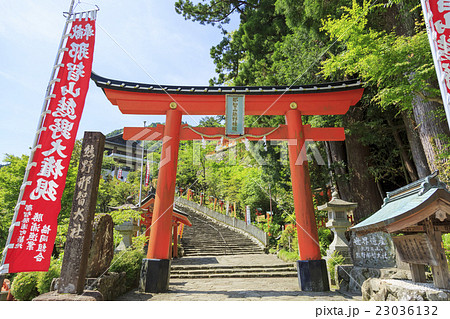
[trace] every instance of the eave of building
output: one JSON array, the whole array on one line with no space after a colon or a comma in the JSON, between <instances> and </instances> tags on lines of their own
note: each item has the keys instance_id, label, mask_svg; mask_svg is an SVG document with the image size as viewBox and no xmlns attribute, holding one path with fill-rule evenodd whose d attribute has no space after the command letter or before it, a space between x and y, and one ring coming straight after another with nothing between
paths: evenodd
<instances>
[{"instance_id":1,"label":"eave of building","mask_svg":"<svg viewBox=\"0 0 450 319\"><path fill-rule=\"evenodd\" d=\"M130 146L126 144L124 144L113 142L106 140L105 143L105 147L106 149L108 145L115 146L125 149L129 148ZM128 143L132 146L131 147L137 150L142 150L142 147L140 146L138 141L135 142L131 143Z\"/></svg>"},{"instance_id":2,"label":"eave of building","mask_svg":"<svg viewBox=\"0 0 450 319\"><path fill-rule=\"evenodd\" d=\"M133 163L137 162L141 162L142 161L141 158L137 157L134 157L120 154L114 153L111 154L107 156L110 157L112 157L114 159L119 159L127 161L132 161Z\"/></svg>"},{"instance_id":3,"label":"eave of building","mask_svg":"<svg viewBox=\"0 0 450 319\"><path fill-rule=\"evenodd\" d=\"M295 86L259 86L247 87L225 86L179 86L148 84L112 80L92 73L91 77L98 87L102 88L107 97L113 105L118 105L121 112L125 114L164 114L170 109L168 105L172 102L177 103L177 107L185 114L196 115L223 115L225 110L225 95L245 95L245 115L283 115L289 110L292 102L297 103L299 110L305 115L338 114L345 114L350 106L356 104L361 98L363 92L362 83L358 80L319 84Z\"/></svg>"},{"instance_id":4,"label":"eave of building","mask_svg":"<svg viewBox=\"0 0 450 319\"><path fill-rule=\"evenodd\" d=\"M389 193L382 208L372 215L363 221L352 227L351 230L361 233L367 233L379 231L396 232L404 228L413 226L424 219L433 215L438 211L442 211L447 213L447 219L450 219L450 192L446 189L445 184L435 181L436 174L434 174L425 178L410 184L393 192Z\"/></svg>"}]
</instances>

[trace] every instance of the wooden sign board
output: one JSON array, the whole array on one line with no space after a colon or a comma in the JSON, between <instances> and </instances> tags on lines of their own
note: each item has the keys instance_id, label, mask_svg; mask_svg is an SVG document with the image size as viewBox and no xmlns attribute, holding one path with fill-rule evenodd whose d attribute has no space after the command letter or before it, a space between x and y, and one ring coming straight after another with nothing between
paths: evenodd
<instances>
[{"instance_id":1,"label":"wooden sign board","mask_svg":"<svg viewBox=\"0 0 450 319\"><path fill-rule=\"evenodd\" d=\"M398 236L392 238L395 245L399 254L401 260L408 263L415 264L421 264L433 266L437 266L438 264L436 256L436 253L433 249L430 240L426 234L416 234L412 235Z\"/></svg>"},{"instance_id":2,"label":"wooden sign board","mask_svg":"<svg viewBox=\"0 0 450 319\"><path fill-rule=\"evenodd\" d=\"M256 219L257 222L264 222L266 219L266 217L262 215L261 216L257 216Z\"/></svg>"}]
</instances>

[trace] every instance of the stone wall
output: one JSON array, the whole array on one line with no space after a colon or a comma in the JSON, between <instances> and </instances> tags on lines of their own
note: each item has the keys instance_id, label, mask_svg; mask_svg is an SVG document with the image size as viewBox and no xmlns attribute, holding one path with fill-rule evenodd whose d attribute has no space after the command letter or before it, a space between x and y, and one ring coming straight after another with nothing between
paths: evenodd
<instances>
[{"instance_id":1,"label":"stone wall","mask_svg":"<svg viewBox=\"0 0 450 319\"><path fill-rule=\"evenodd\" d=\"M413 283L412 281L388 279L371 278L365 281L362 286L362 294L363 300L370 301L370 300L375 301L450 301L450 290L443 290L435 288L432 284L426 283Z\"/></svg>"},{"instance_id":2,"label":"stone wall","mask_svg":"<svg viewBox=\"0 0 450 319\"><path fill-rule=\"evenodd\" d=\"M110 272L98 278L86 278L84 290L86 291L90 291L94 290L99 292L103 295L103 300L113 300L127 292L126 283L126 273L124 272L118 273ZM53 291L57 290L58 288L60 278L55 278L52 282L50 290Z\"/></svg>"},{"instance_id":3,"label":"stone wall","mask_svg":"<svg viewBox=\"0 0 450 319\"><path fill-rule=\"evenodd\" d=\"M186 207L190 208L226 225L239 231L245 235L252 239L256 239L261 246L267 247L268 243L268 235L264 231L253 225L249 225L244 221L222 214L200 205L196 203L180 197L176 197L175 200L176 206L182 207Z\"/></svg>"},{"instance_id":4,"label":"stone wall","mask_svg":"<svg viewBox=\"0 0 450 319\"><path fill-rule=\"evenodd\" d=\"M341 292L345 293L356 294L360 294L362 285L367 280L371 278L398 279L411 279L411 275L410 271L400 269L396 268L384 268L380 269L376 268L359 267L350 265L337 265L336 268L336 273L335 278L337 278L336 284Z\"/></svg>"}]
</instances>

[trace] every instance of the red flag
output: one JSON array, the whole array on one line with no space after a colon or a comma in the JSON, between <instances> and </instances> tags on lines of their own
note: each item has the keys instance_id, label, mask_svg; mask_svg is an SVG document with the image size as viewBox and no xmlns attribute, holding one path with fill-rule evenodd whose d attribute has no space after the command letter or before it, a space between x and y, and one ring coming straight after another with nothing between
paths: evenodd
<instances>
[{"instance_id":1,"label":"red flag","mask_svg":"<svg viewBox=\"0 0 450 319\"><path fill-rule=\"evenodd\" d=\"M51 255L57 231L57 217L61 208L61 199L65 186L66 177L88 88L91 72L95 39L95 20L90 18L84 18L73 21L65 46L65 51L57 74L57 78L51 95L38 144L38 148L34 154L33 159L21 202L19 204L16 221L12 226L12 234L10 240L7 244L6 256L2 268L3 273L10 273L34 271L48 271Z\"/></svg>"},{"instance_id":2,"label":"red flag","mask_svg":"<svg viewBox=\"0 0 450 319\"><path fill-rule=\"evenodd\" d=\"M123 169L119 168L117 178L120 179L122 178L122 170Z\"/></svg>"},{"instance_id":3,"label":"red flag","mask_svg":"<svg viewBox=\"0 0 450 319\"><path fill-rule=\"evenodd\" d=\"M432 1L428 0L421 0L422 7L432 54L442 97L449 127L450 127L450 55L450 0L436 0Z\"/></svg>"}]
</instances>

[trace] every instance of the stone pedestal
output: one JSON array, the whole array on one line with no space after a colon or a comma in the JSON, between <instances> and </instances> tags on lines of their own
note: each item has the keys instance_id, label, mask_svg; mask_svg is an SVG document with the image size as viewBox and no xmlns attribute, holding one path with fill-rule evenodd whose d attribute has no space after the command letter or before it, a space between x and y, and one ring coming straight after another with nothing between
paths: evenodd
<instances>
[{"instance_id":1,"label":"stone pedestal","mask_svg":"<svg viewBox=\"0 0 450 319\"><path fill-rule=\"evenodd\" d=\"M344 234L351 225L351 224L347 219L346 212L329 212L329 215L334 215L335 219L331 219L326 223L326 227L331 229L334 234L334 238L327 251L327 259L332 257L333 253L337 253L345 258L343 264L352 264L352 261L350 253L349 244ZM335 218L340 214L345 215L339 218Z\"/></svg>"},{"instance_id":2,"label":"stone pedestal","mask_svg":"<svg viewBox=\"0 0 450 319\"><path fill-rule=\"evenodd\" d=\"M322 292L330 290L329 286L329 282L327 268L325 260L297 260L297 270L298 274L299 286L301 291L305 291Z\"/></svg>"},{"instance_id":3,"label":"stone pedestal","mask_svg":"<svg viewBox=\"0 0 450 319\"><path fill-rule=\"evenodd\" d=\"M158 293L167 292L169 288L170 271L171 261L170 259L148 259L146 258L142 260L142 265L139 285L139 289L141 292L152 293Z\"/></svg>"}]
</instances>

